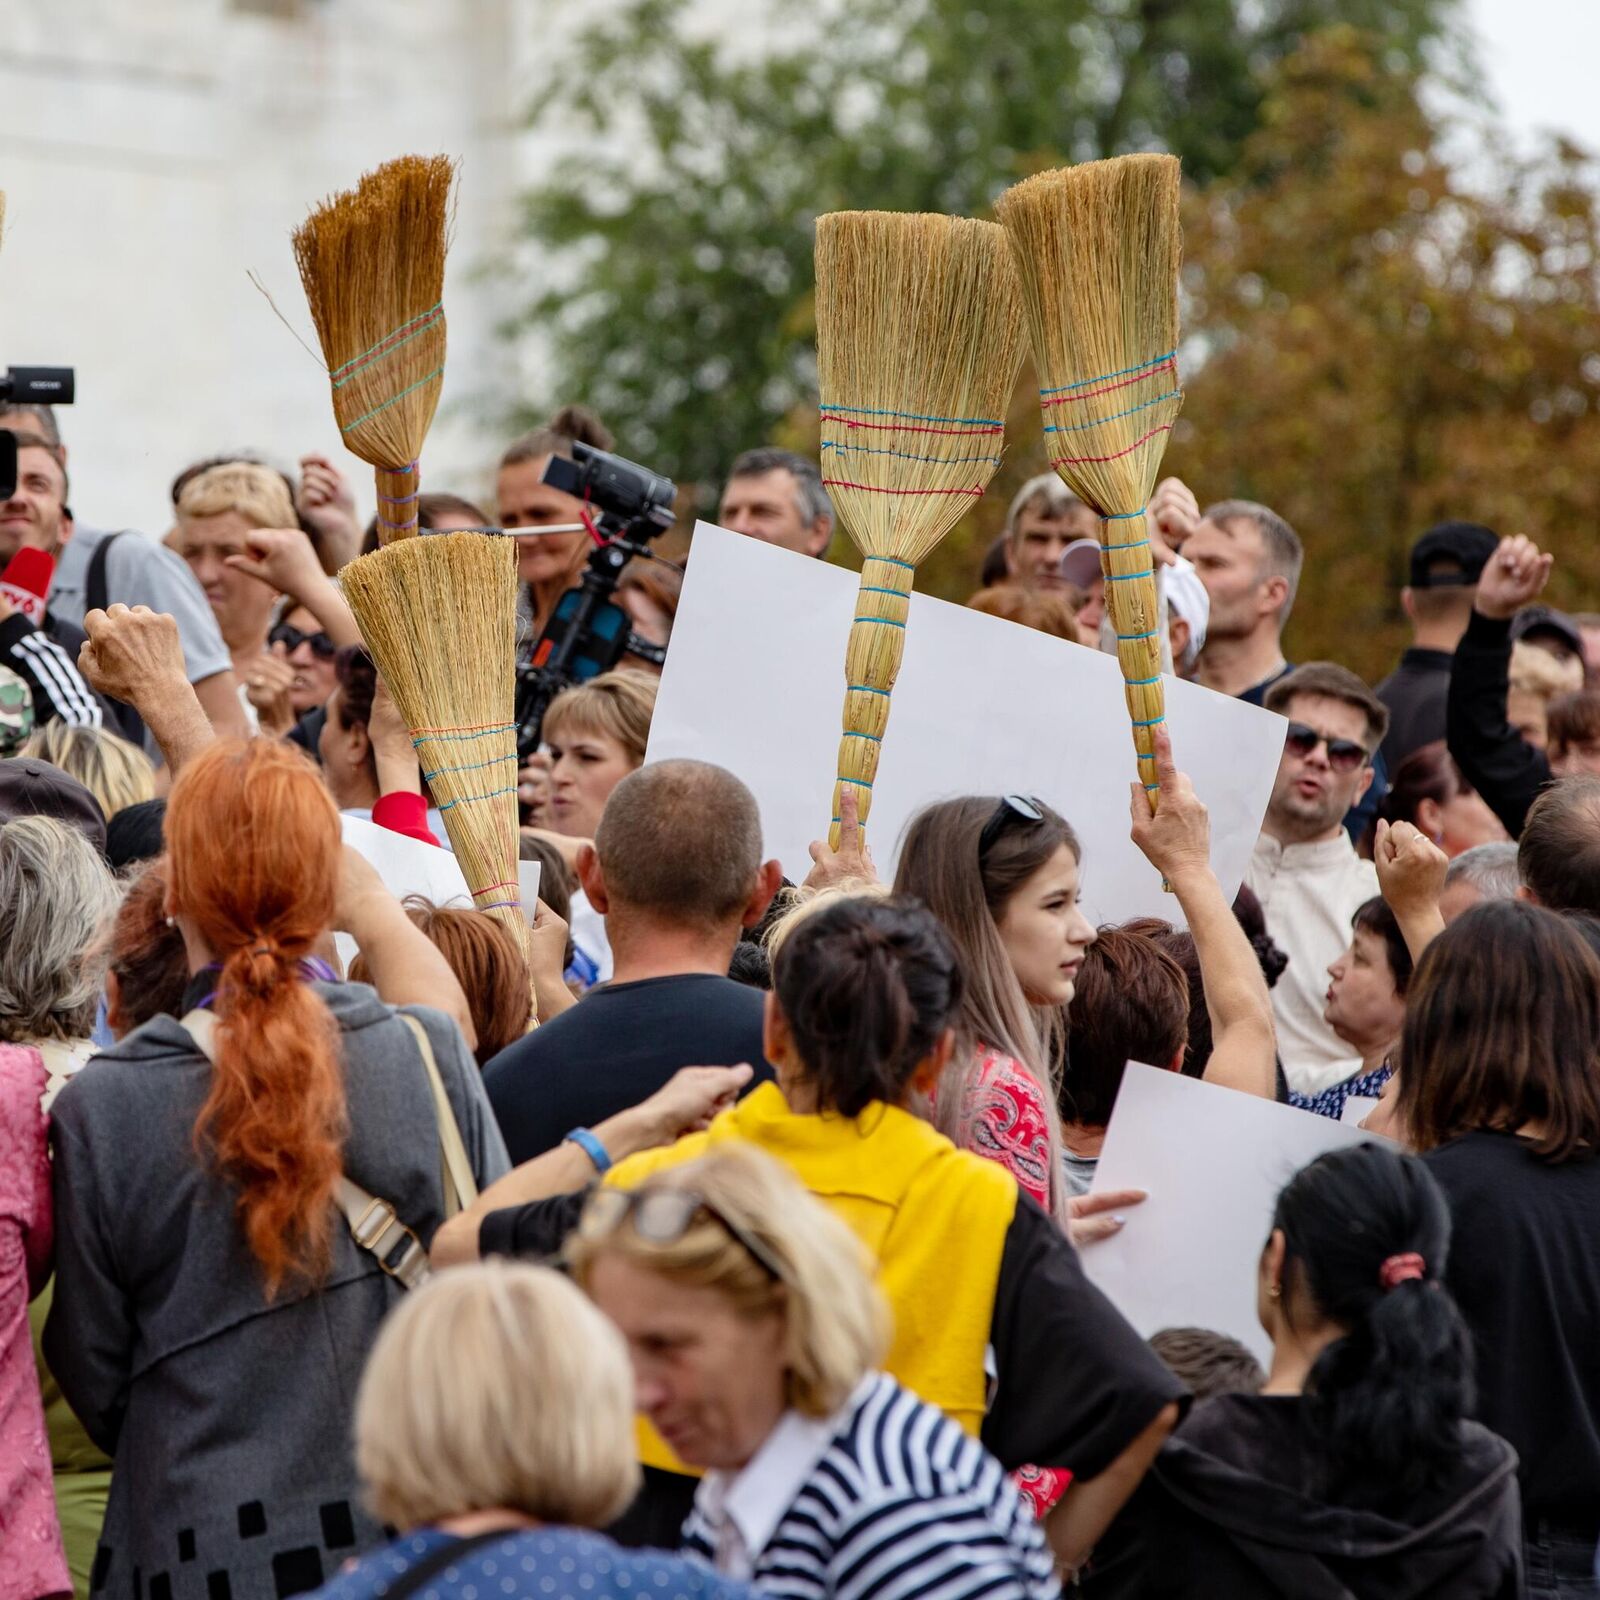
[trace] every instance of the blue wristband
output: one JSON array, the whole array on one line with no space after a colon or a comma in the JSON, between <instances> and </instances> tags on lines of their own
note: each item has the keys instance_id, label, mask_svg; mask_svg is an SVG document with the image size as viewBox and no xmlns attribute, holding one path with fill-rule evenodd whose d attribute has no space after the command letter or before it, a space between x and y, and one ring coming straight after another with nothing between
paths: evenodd
<instances>
[{"instance_id":1,"label":"blue wristband","mask_svg":"<svg viewBox=\"0 0 1600 1600\"><path fill-rule=\"evenodd\" d=\"M613 1166L612 1159L597 1136L587 1126L574 1129L564 1136L563 1143L571 1142L578 1146L590 1159L598 1173L603 1174Z\"/></svg>"}]
</instances>

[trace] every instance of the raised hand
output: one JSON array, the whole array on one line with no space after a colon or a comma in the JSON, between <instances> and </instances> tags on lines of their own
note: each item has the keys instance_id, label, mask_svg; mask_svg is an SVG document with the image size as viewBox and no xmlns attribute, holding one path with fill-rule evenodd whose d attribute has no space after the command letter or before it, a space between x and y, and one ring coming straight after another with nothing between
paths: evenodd
<instances>
[{"instance_id":1,"label":"raised hand","mask_svg":"<svg viewBox=\"0 0 1600 1600\"><path fill-rule=\"evenodd\" d=\"M859 817L859 805L855 789L847 785L840 790L840 844L836 851L825 841L814 841L808 848L814 864L802 887L812 890L855 883L877 883L879 879Z\"/></svg>"},{"instance_id":2,"label":"raised hand","mask_svg":"<svg viewBox=\"0 0 1600 1600\"><path fill-rule=\"evenodd\" d=\"M1208 812L1188 777L1175 767L1169 735L1163 724L1154 729L1153 746L1159 791L1158 806L1153 808L1151 795L1137 782L1130 784L1131 837L1150 862L1171 885L1187 875L1210 872Z\"/></svg>"},{"instance_id":3,"label":"raised hand","mask_svg":"<svg viewBox=\"0 0 1600 1600\"><path fill-rule=\"evenodd\" d=\"M251 664L246 684L246 695L257 713L261 733L278 738L290 731L296 719L289 697L295 674L294 669L287 661L287 653L282 643L276 643Z\"/></svg>"},{"instance_id":4,"label":"raised hand","mask_svg":"<svg viewBox=\"0 0 1600 1600\"><path fill-rule=\"evenodd\" d=\"M1523 606L1534 600L1543 589L1551 571L1553 555L1541 552L1533 542L1523 535L1502 540L1484 567L1478 583L1474 604L1475 609L1487 617L1507 620Z\"/></svg>"},{"instance_id":5,"label":"raised hand","mask_svg":"<svg viewBox=\"0 0 1600 1600\"><path fill-rule=\"evenodd\" d=\"M175 618L143 606L131 607L118 603L107 608L88 611L83 624L88 637L80 651L79 670L96 691L135 707L148 723L151 719L146 708L162 695L187 686L187 671Z\"/></svg>"}]
</instances>

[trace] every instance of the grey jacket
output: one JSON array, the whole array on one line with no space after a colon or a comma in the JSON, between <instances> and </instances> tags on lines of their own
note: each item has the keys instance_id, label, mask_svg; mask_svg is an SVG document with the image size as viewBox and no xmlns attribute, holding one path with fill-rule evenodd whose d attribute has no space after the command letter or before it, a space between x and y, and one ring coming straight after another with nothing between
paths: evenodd
<instances>
[{"instance_id":1,"label":"grey jacket","mask_svg":"<svg viewBox=\"0 0 1600 1600\"><path fill-rule=\"evenodd\" d=\"M356 1387L378 1324L405 1291L351 1240L342 1216L334 1221L332 1271L316 1290L288 1284L271 1303L235 1215L235 1191L196 1156L193 1132L212 1070L172 1018L159 1016L86 1066L62 1091L53 1108L57 1286L44 1340L50 1368L93 1440L114 1457L113 1481L94 1581L97 1600L274 1600L332 1578L345 1558L381 1540L383 1531L361 1508L349 1434ZM426 1244L444 1217L434 1104L413 1034L366 985L316 985L342 1029L349 1127L344 1169L360 1186L389 1201ZM508 1159L472 1057L455 1025L437 1011L414 1009L427 1031L479 1186L504 1174Z\"/></svg>"}]
</instances>

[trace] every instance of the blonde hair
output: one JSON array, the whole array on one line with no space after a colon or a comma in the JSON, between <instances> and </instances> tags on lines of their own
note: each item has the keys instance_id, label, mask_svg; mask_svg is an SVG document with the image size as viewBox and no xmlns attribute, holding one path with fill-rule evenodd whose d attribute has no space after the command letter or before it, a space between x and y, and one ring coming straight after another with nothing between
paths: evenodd
<instances>
[{"instance_id":1,"label":"blonde hair","mask_svg":"<svg viewBox=\"0 0 1600 1600\"><path fill-rule=\"evenodd\" d=\"M730 1145L698 1160L651 1176L642 1187L682 1190L697 1194L729 1224L756 1240L781 1270L780 1281L715 1217L703 1213L678 1240L663 1244L648 1241L627 1225L599 1237L586 1237L581 1228L567 1240L566 1258L578 1283L587 1288L596 1260L612 1254L678 1284L718 1291L744 1316L755 1318L775 1311L785 1319L786 1402L804 1415L823 1418L839 1408L865 1376L881 1364L888 1346L889 1320L886 1304L873 1282L871 1260L857 1235L783 1165L751 1145Z\"/></svg>"},{"instance_id":2,"label":"blonde hair","mask_svg":"<svg viewBox=\"0 0 1600 1600\"><path fill-rule=\"evenodd\" d=\"M278 473L260 464L245 462L227 462L198 473L182 487L175 506L180 525L189 519L237 513L256 527L297 528L298 523L288 487Z\"/></svg>"},{"instance_id":3,"label":"blonde hair","mask_svg":"<svg viewBox=\"0 0 1600 1600\"><path fill-rule=\"evenodd\" d=\"M609 736L619 743L635 766L643 765L659 682L655 676L633 671L614 670L562 691L550 704L541 728L547 742L563 726L571 726Z\"/></svg>"},{"instance_id":4,"label":"blonde hair","mask_svg":"<svg viewBox=\"0 0 1600 1600\"><path fill-rule=\"evenodd\" d=\"M866 898L887 898L891 892L889 886L876 879L861 878L848 880L812 891L801 886L780 888L773 902L774 911L762 942L770 961L775 961L783 945L795 930L814 913L841 899Z\"/></svg>"},{"instance_id":5,"label":"blonde hair","mask_svg":"<svg viewBox=\"0 0 1600 1600\"><path fill-rule=\"evenodd\" d=\"M77 780L95 796L107 820L128 807L155 798L154 768L142 749L104 728L71 726L57 718L32 732L18 754L51 764Z\"/></svg>"},{"instance_id":6,"label":"blonde hair","mask_svg":"<svg viewBox=\"0 0 1600 1600\"><path fill-rule=\"evenodd\" d=\"M622 1335L575 1287L553 1270L517 1262L488 1261L440 1273L403 1300L384 1322L363 1372L354 1418L356 1460L374 1516L404 1531L472 1511L504 1508L550 1524L598 1528L616 1519L634 1498L640 1479L634 1446L632 1377Z\"/></svg>"},{"instance_id":7,"label":"blonde hair","mask_svg":"<svg viewBox=\"0 0 1600 1600\"><path fill-rule=\"evenodd\" d=\"M1556 696L1582 689L1584 685L1584 670L1582 662L1575 658L1559 660L1547 650L1523 640L1513 642L1508 674L1509 689L1513 692L1534 695L1547 704Z\"/></svg>"}]
</instances>

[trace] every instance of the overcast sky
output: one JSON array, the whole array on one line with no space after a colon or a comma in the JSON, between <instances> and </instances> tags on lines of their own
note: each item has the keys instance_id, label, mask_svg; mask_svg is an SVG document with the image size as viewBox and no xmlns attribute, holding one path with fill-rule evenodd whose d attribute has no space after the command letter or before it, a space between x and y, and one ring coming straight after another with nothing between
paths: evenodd
<instances>
[{"instance_id":1,"label":"overcast sky","mask_svg":"<svg viewBox=\"0 0 1600 1600\"><path fill-rule=\"evenodd\" d=\"M1466 0L1467 15L1479 38L1480 54L1491 88L1510 126L1521 134L1550 128L1571 134L1592 151L1600 154L1600 95L1596 91L1596 67L1600 60L1600 0Z\"/></svg>"}]
</instances>

